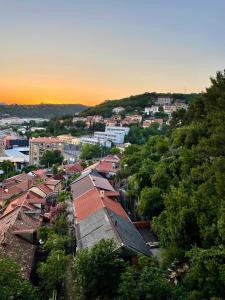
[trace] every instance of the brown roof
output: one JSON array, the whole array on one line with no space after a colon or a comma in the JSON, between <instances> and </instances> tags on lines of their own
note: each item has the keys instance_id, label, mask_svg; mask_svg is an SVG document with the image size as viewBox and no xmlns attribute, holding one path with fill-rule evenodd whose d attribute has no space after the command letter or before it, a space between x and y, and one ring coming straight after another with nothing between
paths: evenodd
<instances>
[{"instance_id":1,"label":"brown roof","mask_svg":"<svg viewBox=\"0 0 225 300\"><path fill-rule=\"evenodd\" d=\"M33 262L35 252L34 237L34 233L40 225L39 221L29 216L24 213L24 208L20 207L16 207L16 208L0 218L0 252L8 256L13 258L21 267L21 272L23 276L29 278Z\"/></svg>"},{"instance_id":2,"label":"brown roof","mask_svg":"<svg viewBox=\"0 0 225 300\"><path fill-rule=\"evenodd\" d=\"M64 166L65 169L67 173L71 173L70 172L72 173L81 172L83 171L83 167L78 163L73 163L75 164L69 164Z\"/></svg>"},{"instance_id":3,"label":"brown roof","mask_svg":"<svg viewBox=\"0 0 225 300\"><path fill-rule=\"evenodd\" d=\"M6 209L4 211L4 215L7 214L11 211L16 207L19 206L23 206L30 210L35 209L34 204L44 204L46 203L45 199L44 199L35 193L31 191L27 191L10 202Z\"/></svg>"},{"instance_id":4,"label":"brown roof","mask_svg":"<svg viewBox=\"0 0 225 300\"><path fill-rule=\"evenodd\" d=\"M41 183L36 186L36 187L40 189L42 191L47 195L48 195L53 192L51 188L49 187L44 183Z\"/></svg>"},{"instance_id":5,"label":"brown roof","mask_svg":"<svg viewBox=\"0 0 225 300\"><path fill-rule=\"evenodd\" d=\"M39 137L37 138L33 138L29 141L33 142L48 143L59 143L62 141L58 138L52 137Z\"/></svg>"},{"instance_id":6,"label":"brown roof","mask_svg":"<svg viewBox=\"0 0 225 300\"><path fill-rule=\"evenodd\" d=\"M90 190L94 187L104 190L109 191L115 191L114 189L107 179L101 176L100 174L93 170L90 170L83 172L79 178L74 181L71 185L71 188L73 199L75 199Z\"/></svg>"}]
</instances>

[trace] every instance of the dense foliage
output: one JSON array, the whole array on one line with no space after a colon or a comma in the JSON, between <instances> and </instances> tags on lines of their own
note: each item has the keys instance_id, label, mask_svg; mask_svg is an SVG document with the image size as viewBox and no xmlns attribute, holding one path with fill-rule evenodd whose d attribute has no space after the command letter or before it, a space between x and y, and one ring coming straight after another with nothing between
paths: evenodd
<instances>
[{"instance_id":1,"label":"dense foliage","mask_svg":"<svg viewBox=\"0 0 225 300\"><path fill-rule=\"evenodd\" d=\"M0 260L0 291L1 289L0 298L3 300L13 299L28 300L32 300L39 299L37 289L34 288L29 282L29 281L22 278L20 273L20 269L17 263L15 262L11 259L7 257L2 257L1 255Z\"/></svg>"},{"instance_id":2,"label":"dense foliage","mask_svg":"<svg viewBox=\"0 0 225 300\"><path fill-rule=\"evenodd\" d=\"M56 164L60 164L62 163L64 158L61 153L61 151L57 150L49 150L45 151L40 161L40 164L46 167L51 167L51 166Z\"/></svg>"},{"instance_id":3,"label":"dense foliage","mask_svg":"<svg viewBox=\"0 0 225 300\"><path fill-rule=\"evenodd\" d=\"M215 297L224 299L224 282L223 271L225 267L224 255L225 213L225 110L225 73L218 72L216 78L211 79L212 85L207 89L205 94L198 97L191 103L188 112L182 111L173 115L172 125L173 129L171 135L151 136L144 145L132 145L125 150L125 154L122 160L122 167L119 176L128 179L128 193L130 209L140 216L152 220L153 227L159 238L160 244L168 249L175 248L173 259L176 252L184 253L179 257L188 263L189 269L182 283L187 291L186 299L209 299Z\"/></svg>"},{"instance_id":4,"label":"dense foliage","mask_svg":"<svg viewBox=\"0 0 225 300\"><path fill-rule=\"evenodd\" d=\"M3 115L8 114L11 116L25 118L23 117L30 118L32 117L37 118L48 118L56 116L60 116L64 114L69 114L73 115L76 113L80 112L86 108L87 107L81 104L49 104L41 104L39 105L1 105L0 108L0 115Z\"/></svg>"},{"instance_id":5,"label":"dense foliage","mask_svg":"<svg viewBox=\"0 0 225 300\"><path fill-rule=\"evenodd\" d=\"M112 299L116 294L119 283L120 278L120 274L122 271L124 263L122 259L120 258L119 253L116 249L116 246L112 240L102 240L91 249L83 249L78 252L75 258L74 262L75 284L75 291L76 299Z\"/></svg>"},{"instance_id":6,"label":"dense foliage","mask_svg":"<svg viewBox=\"0 0 225 300\"><path fill-rule=\"evenodd\" d=\"M144 107L148 106L152 104L156 101L157 97L165 94L162 94L153 92L151 93L146 93L138 95L132 96L118 100L107 100L103 103L100 104L93 107L90 107L80 113L81 116L96 115L102 115L105 117L110 117L112 114L112 109L116 107L120 107L121 106L125 108L125 113L143 112ZM196 94L178 94L172 93L174 94L166 94L167 95L174 98L183 100L187 102L188 102L196 96Z\"/></svg>"}]
</instances>

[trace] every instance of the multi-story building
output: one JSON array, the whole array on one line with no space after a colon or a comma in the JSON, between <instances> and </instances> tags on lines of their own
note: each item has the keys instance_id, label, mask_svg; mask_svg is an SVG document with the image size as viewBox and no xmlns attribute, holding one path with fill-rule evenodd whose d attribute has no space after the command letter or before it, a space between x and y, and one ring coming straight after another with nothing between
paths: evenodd
<instances>
[{"instance_id":1,"label":"multi-story building","mask_svg":"<svg viewBox=\"0 0 225 300\"><path fill-rule=\"evenodd\" d=\"M33 165L39 165L40 163L40 161L43 155L46 150L58 150L62 152L63 154L64 150L64 145L60 139L59 138L49 137L40 137L38 138L34 138L30 139L29 148L30 146L30 150L29 152L30 156L29 163Z\"/></svg>"},{"instance_id":2,"label":"multi-story building","mask_svg":"<svg viewBox=\"0 0 225 300\"><path fill-rule=\"evenodd\" d=\"M144 120L143 123L143 128L146 128L152 125L153 124L157 124L155 123L159 124L159 128L161 129L163 125L163 119L153 119L149 120Z\"/></svg>"},{"instance_id":3,"label":"multi-story building","mask_svg":"<svg viewBox=\"0 0 225 300\"><path fill-rule=\"evenodd\" d=\"M156 105L157 104L162 106L165 105L170 105L172 103L173 99L172 97L164 96L159 96L157 99Z\"/></svg>"},{"instance_id":4,"label":"multi-story building","mask_svg":"<svg viewBox=\"0 0 225 300\"><path fill-rule=\"evenodd\" d=\"M128 134L130 129L129 127L112 126L111 126L106 126L105 131L105 132L118 133L123 133L124 135L124 136Z\"/></svg>"},{"instance_id":5,"label":"multi-story building","mask_svg":"<svg viewBox=\"0 0 225 300\"><path fill-rule=\"evenodd\" d=\"M153 114L158 112L159 110L159 106L155 105L154 105L150 107L145 107L144 113L148 115L150 115L152 112Z\"/></svg>"},{"instance_id":6,"label":"multi-story building","mask_svg":"<svg viewBox=\"0 0 225 300\"><path fill-rule=\"evenodd\" d=\"M94 137L100 140L108 141L106 140L113 142L115 144L119 144L124 142L124 133L122 132L112 132L108 131L102 132L97 131L94 133Z\"/></svg>"}]
</instances>

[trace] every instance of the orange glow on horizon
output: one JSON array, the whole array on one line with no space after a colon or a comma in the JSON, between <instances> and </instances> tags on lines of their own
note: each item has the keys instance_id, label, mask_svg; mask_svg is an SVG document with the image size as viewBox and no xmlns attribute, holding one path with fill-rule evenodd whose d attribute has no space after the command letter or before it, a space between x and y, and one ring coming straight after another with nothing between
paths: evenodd
<instances>
[{"instance_id":1,"label":"orange glow on horizon","mask_svg":"<svg viewBox=\"0 0 225 300\"><path fill-rule=\"evenodd\" d=\"M109 86L103 79L101 83L93 80L88 82L84 82L77 80L58 78L51 78L44 76L38 78L32 77L28 79L17 76L14 78L8 78L0 79L0 102L4 102L8 104L16 103L17 104L39 104L43 103L48 104L80 104L92 106L101 103L107 99L119 99L133 95L141 94L148 91L163 92L176 92L180 93L189 92L199 92L198 86L193 87L184 91L183 86L182 87L178 85L176 89L170 89L170 83L165 81L151 86L144 85L139 87L138 89L133 89L128 85L124 86L119 83L117 87Z\"/></svg>"}]
</instances>

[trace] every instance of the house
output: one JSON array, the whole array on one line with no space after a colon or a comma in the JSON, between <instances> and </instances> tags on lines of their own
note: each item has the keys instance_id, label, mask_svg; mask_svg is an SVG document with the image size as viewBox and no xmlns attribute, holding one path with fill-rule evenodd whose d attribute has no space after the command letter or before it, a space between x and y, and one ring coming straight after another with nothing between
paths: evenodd
<instances>
[{"instance_id":1,"label":"house","mask_svg":"<svg viewBox=\"0 0 225 300\"><path fill-rule=\"evenodd\" d=\"M72 197L74 200L83 194L95 187L99 189L100 190L109 191L118 194L108 180L94 170L88 169L90 170L83 171L81 175L71 184L71 187Z\"/></svg>"},{"instance_id":2,"label":"house","mask_svg":"<svg viewBox=\"0 0 225 300\"><path fill-rule=\"evenodd\" d=\"M148 115L157 113L158 111L159 113L159 106L155 105L150 106L152 107L145 107L144 113Z\"/></svg>"},{"instance_id":3,"label":"house","mask_svg":"<svg viewBox=\"0 0 225 300\"><path fill-rule=\"evenodd\" d=\"M85 169L85 171L90 170L95 170L100 174L106 176L108 178L115 176L119 169L118 170L119 165L118 162L113 161L115 162L104 160L103 160L96 162L97 163L91 165Z\"/></svg>"},{"instance_id":4,"label":"house","mask_svg":"<svg viewBox=\"0 0 225 300\"><path fill-rule=\"evenodd\" d=\"M35 179L44 179L46 178L48 173L49 173L49 170L47 169L36 169L38 170L34 170L28 173L30 175Z\"/></svg>"},{"instance_id":5,"label":"house","mask_svg":"<svg viewBox=\"0 0 225 300\"><path fill-rule=\"evenodd\" d=\"M74 164L70 164L64 165L64 172L65 170L66 174L71 175L78 174L76 173L81 173L83 170L83 168L80 163L72 163Z\"/></svg>"},{"instance_id":6,"label":"house","mask_svg":"<svg viewBox=\"0 0 225 300\"><path fill-rule=\"evenodd\" d=\"M121 122L121 125L124 126L124 125L128 125L136 123L141 123L142 121L142 116L140 115L130 115L126 116Z\"/></svg>"},{"instance_id":7,"label":"house","mask_svg":"<svg viewBox=\"0 0 225 300\"><path fill-rule=\"evenodd\" d=\"M118 114L126 110L124 109L126 108L120 107L116 107L112 109L112 112L116 114Z\"/></svg>"},{"instance_id":8,"label":"house","mask_svg":"<svg viewBox=\"0 0 225 300\"><path fill-rule=\"evenodd\" d=\"M102 239L113 239L116 244L117 248L120 248L123 256L129 257L136 256L140 254L148 256L151 255L150 249L146 244L141 235L130 220L120 203L108 196L106 191L94 187L77 197L73 202L74 208L75 224L77 243L77 250L85 248L91 248Z\"/></svg>"},{"instance_id":9,"label":"house","mask_svg":"<svg viewBox=\"0 0 225 300\"><path fill-rule=\"evenodd\" d=\"M30 215L26 212L27 208L22 206L17 206L1 217L0 218L0 252L16 261L20 267L22 276L29 279L31 272L33 264L36 247L37 237L37 230L40 225L40 221Z\"/></svg>"},{"instance_id":10,"label":"house","mask_svg":"<svg viewBox=\"0 0 225 300\"><path fill-rule=\"evenodd\" d=\"M157 124L155 123L159 124L159 128L162 128L163 124L163 119L151 119L147 120L144 120L143 123L143 128L146 128L152 125L153 124Z\"/></svg>"},{"instance_id":11,"label":"house","mask_svg":"<svg viewBox=\"0 0 225 300\"><path fill-rule=\"evenodd\" d=\"M42 211L46 203L45 199L39 195L31 191L27 191L22 194L18 196L8 204L8 205L4 211L3 215L7 214L12 211L15 207L23 206L26 211L27 215L29 215L35 218L35 219L39 219Z\"/></svg>"}]
</instances>

